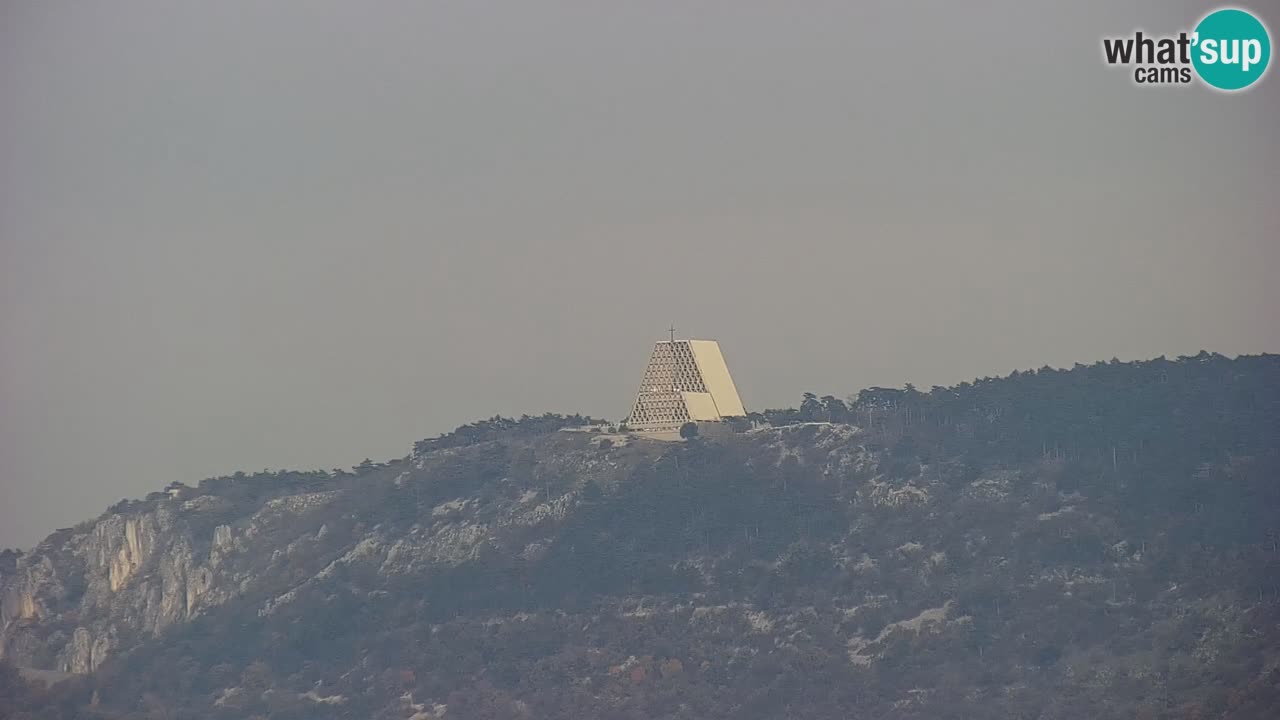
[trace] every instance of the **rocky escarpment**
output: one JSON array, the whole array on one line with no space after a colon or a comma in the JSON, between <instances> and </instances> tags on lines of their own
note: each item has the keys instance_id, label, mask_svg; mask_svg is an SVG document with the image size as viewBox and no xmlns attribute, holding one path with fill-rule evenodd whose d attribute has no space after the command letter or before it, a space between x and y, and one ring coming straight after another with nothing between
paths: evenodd
<instances>
[{"instance_id":1,"label":"rocky escarpment","mask_svg":"<svg viewBox=\"0 0 1280 720\"><path fill-rule=\"evenodd\" d=\"M429 508L419 523L379 522L366 511L389 493L418 503L465 489L451 486L449 475L469 471L483 452L444 449L385 464L366 463L354 473L270 473L211 479L194 488L177 484L140 502L123 502L94 521L54 533L30 552L7 551L0 569L0 657L23 667L82 673L92 672L109 658L237 598L250 598L267 615L343 568L377 559L379 571L393 576L464 563L491 546L500 528L536 527L566 513L575 496L563 479L596 466L597 438L563 432L544 448L563 452L536 470L538 475L555 472L560 494L548 501L549 479L538 480L522 446L513 465L524 488L513 501L478 512L478 499L452 496ZM609 466L597 478L608 483Z\"/></svg>"},{"instance_id":2,"label":"rocky escarpment","mask_svg":"<svg viewBox=\"0 0 1280 720\"><path fill-rule=\"evenodd\" d=\"M585 489L616 488L634 468L672 451L668 444L629 437L555 432L520 441L484 442L468 447L417 450L413 456L388 464L365 463L354 473L272 473L211 479L194 488L176 484L139 502L122 502L94 521L56 532L28 553L10 553L0 572L0 656L22 667L77 673L92 673L106 660L235 599L243 599L263 615L271 615L353 569L391 580L427 576L503 553L536 564L555 543L555 534L582 501ZM820 439L804 444L821 458L827 473L850 474L868 461L851 428L824 424ZM743 435L741 441L767 449L771 463L798 462L802 450L783 441L803 427ZM910 487L894 489L879 481L866 489L871 504L899 504L919 497L923 491Z\"/></svg>"},{"instance_id":3,"label":"rocky escarpment","mask_svg":"<svg viewBox=\"0 0 1280 720\"><path fill-rule=\"evenodd\" d=\"M602 432L560 432L562 419L494 420L421 444L404 460L330 473L269 473L213 479L116 506L96 521L55 533L28 554L0 553L3 653L23 667L80 673L22 701L32 717L53 717L58 707L118 717L273 718L665 717L669 718L876 717L1270 717L1280 698L1280 595L1276 590L1280 401L1280 360L1197 358L1042 372L927 393L876 388L849 402L810 396L799 411L778 411L721 435L668 444ZM14 669L0 661L0 702Z\"/></svg>"},{"instance_id":4,"label":"rocky escarpment","mask_svg":"<svg viewBox=\"0 0 1280 720\"><path fill-rule=\"evenodd\" d=\"M97 670L105 662L233 600L242 600L264 618L281 612L311 593L323 594L353 572L390 581L420 579L506 554L532 565L544 561L556 542L556 534L589 494L618 489L630 473L673 451L669 444L632 437L553 432L529 438L438 449L420 447L411 457L387 464L365 463L353 473L270 473L210 479L193 488L177 484L142 501L122 502L96 520L56 532L28 553L7 552L0 574L0 657L24 668L84 674ZM869 460L854 428L819 422L821 433L807 433L804 443L787 442L805 426L751 432L738 440L761 449L771 465L819 461L825 475L860 473ZM914 487L891 489L878 480L864 490L871 505L898 505L924 494Z\"/></svg>"},{"instance_id":5,"label":"rocky escarpment","mask_svg":"<svg viewBox=\"0 0 1280 720\"><path fill-rule=\"evenodd\" d=\"M226 514L226 503L207 495L184 500L176 493L166 498L108 513L95 521L52 535L34 550L16 557L12 569L2 575L3 601L0 617L3 656L23 665L79 673L91 672L118 650L177 623L184 622L246 590L254 584L253 562L236 560L247 549L246 541L262 529L261 518L254 516L233 525L204 522L206 514Z\"/></svg>"}]
</instances>

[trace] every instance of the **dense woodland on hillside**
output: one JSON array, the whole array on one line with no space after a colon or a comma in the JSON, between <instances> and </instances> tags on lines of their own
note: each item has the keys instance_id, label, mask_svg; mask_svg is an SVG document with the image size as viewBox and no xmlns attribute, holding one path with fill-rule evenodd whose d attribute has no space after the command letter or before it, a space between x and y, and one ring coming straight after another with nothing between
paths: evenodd
<instances>
[{"instance_id":1,"label":"dense woodland on hillside","mask_svg":"<svg viewBox=\"0 0 1280 720\"><path fill-rule=\"evenodd\" d=\"M494 418L418 444L404 460L362 464L349 472L285 472L217 478L115 506L109 513L134 516L226 500L210 511L173 510L174 528L202 549L224 525L253 539L234 565L245 579L227 599L155 634L119 632L121 651L91 673L44 688L0 661L0 718L770 718L1271 718L1280 706L1280 355L1229 358L1203 352L1195 357L1038 370L929 390L872 388L846 399L805 393L799 408L753 414L728 437L661 443L558 430L595 422L580 416ZM62 637L86 620L73 587L54 599L62 614L28 630L32 637ZM281 515L290 497L322 497L329 504ZM81 528L61 531L36 549L51 556ZM20 557L0 556L0 582L18 571Z\"/></svg>"}]
</instances>

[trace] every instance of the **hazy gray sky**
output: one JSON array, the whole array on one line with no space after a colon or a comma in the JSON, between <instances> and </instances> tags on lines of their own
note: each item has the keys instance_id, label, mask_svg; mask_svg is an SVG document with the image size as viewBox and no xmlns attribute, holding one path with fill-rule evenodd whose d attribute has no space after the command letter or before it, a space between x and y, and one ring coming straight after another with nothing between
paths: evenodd
<instances>
[{"instance_id":1,"label":"hazy gray sky","mask_svg":"<svg viewBox=\"0 0 1280 720\"><path fill-rule=\"evenodd\" d=\"M804 390L845 395L867 385L945 384L1020 368L1213 351L1233 354L1280 350L1278 267L1280 256L1280 77L1275 69L1248 94L1227 97L1200 87L1139 88L1100 60L1102 35L1188 30L1210 4L1186 2L586 2L78 2L4 0L0 11L0 545L28 545L125 497L240 469L336 467L406 454L412 442L484 416L573 410L616 419L626 413L652 342L674 321L682 335L719 339L748 408L795 404ZM1254 2L1276 40L1280 3Z\"/></svg>"}]
</instances>

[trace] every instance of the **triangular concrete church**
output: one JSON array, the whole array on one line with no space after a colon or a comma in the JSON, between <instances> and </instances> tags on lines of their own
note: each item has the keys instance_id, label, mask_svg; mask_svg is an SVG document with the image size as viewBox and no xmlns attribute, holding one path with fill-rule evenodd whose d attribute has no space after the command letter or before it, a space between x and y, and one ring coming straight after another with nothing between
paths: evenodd
<instances>
[{"instance_id":1,"label":"triangular concrete church","mask_svg":"<svg viewBox=\"0 0 1280 720\"><path fill-rule=\"evenodd\" d=\"M686 422L716 422L728 417L745 416L745 410L717 342L709 340L674 340L674 330L672 340L656 342L646 369L627 426L633 430L658 432L677 431Z\"/></svg>"}]
</instances>

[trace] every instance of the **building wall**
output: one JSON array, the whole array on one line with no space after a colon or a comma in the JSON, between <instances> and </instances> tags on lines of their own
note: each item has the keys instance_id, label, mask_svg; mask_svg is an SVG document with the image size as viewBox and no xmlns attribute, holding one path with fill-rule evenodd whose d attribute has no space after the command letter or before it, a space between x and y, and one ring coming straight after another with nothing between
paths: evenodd
<instances>
[{"instance_id":1,"label":"building wall","mask_svg":"<svg viewBox=\"0 0 1280 720\"><path fill-rule=\"evenodd\" d=\"M690 340L689 344L702 378L707 390L714 400L719 415L723 417L744 416L746 412L717 342L704 340Z\"/></svg>"},{"instance_id":2,"label":"building wall","mask_svg":"<svg viewBox=\"0 0 1280 720\"><path fill-rule=\"evenodd\" d=\"M639 430L672 430L689 421L718 421L723 417L745 415L745 411L716 341L660 341L656 343L643 376L628 423L633 428Z\"/></svg>"},{"instance_id":3,"label":"building wall","mask_svg":"<svg viewBox=\"0 0 1280 720\"><path fill-rule=\"evenodd\" d=\"M718 421L721 416L717 410L717 406L710 393L682 392L681 394L685 404L689 420L694 421Z\"/></svg>"}]
</instances>

